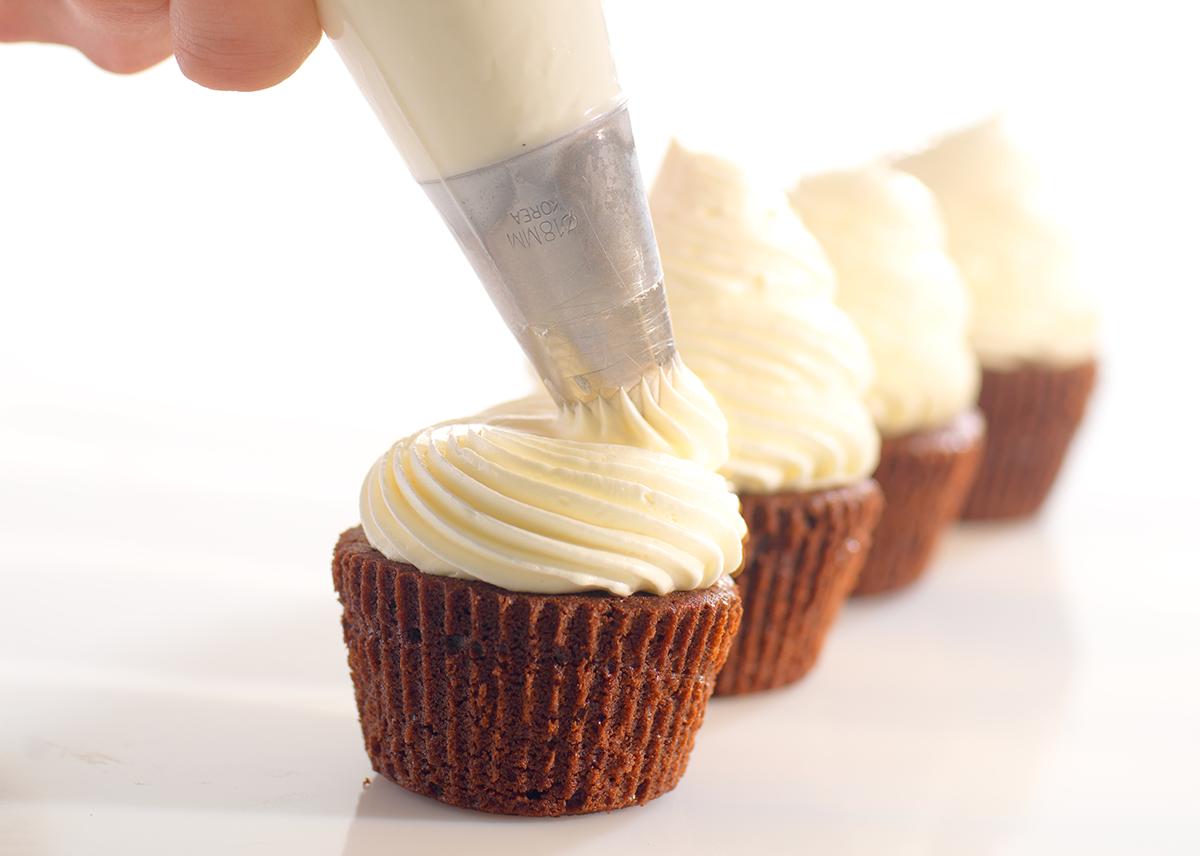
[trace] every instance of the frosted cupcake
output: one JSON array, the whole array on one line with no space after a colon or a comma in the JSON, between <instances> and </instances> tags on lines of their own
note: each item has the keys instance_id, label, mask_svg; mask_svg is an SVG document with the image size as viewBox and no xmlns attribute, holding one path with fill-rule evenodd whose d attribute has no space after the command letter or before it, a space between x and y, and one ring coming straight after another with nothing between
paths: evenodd
<instances>
[{"instance_id":1,"label":"frosted cupcake","mask_svg":"<svg viewBox=\"0 0 1200 856\"><path fill-rule=\"evenodd\" d=\"M999 118L942 138L934 147L897 161L897 165L923 181L936 195L947 227L949 253L958 264L972 290L975 310L970 337L983 368L979 405L988 420L989 437L978 476L962 515L972 519L1018 517L1036 512L1049 492L1090 396L1096 371L1097 313L1092 301L1077 287L1073 277L1071 256L1063 228L1043 211L1038 200L1040 177L1032 161L1011 142Z\"/></svg>"},{"instance_id":2,"label":"frosted cupcake","mask_svg":"<svg viewBox=\"0 0 1200 856\"><path fill-rule=\"evenodd\" d=\"M863 399L874 377L868 346L848 316L832 302L836 282L824 254L790 209L783 191L754 188L736 164L672 144L649 197L677 344L684 359L706 385L729 421L729 459L719 470L738 494L749 530L744 569L737 582L744 604L743 622L716 688L719 696L774 688L800 679L814 663L826 633L856 580L883 501L870 475L877 462L879 438Z\"/></svg>"},{"instance_id":3,"label":"frosted cupcake","mask_svg":"<svg viewBox=\"0 0 1200 856\"><path fill-rule=\"evenodd\" d=\"M366 748L376 771L410 790L463 808L517 815L563 815L609 810L644 802L673 788L683 773L718 670L725 660L742 610L729 572L739 568L745 527L723 479L709 470L725 460L724 421L699 383L676 359L635 389L558 411L544 398L497 409L478 419L433 426L400 441L377 462L364 481L360 503L362 525L343 534L335 551L333 569Z\"/></svg>"},{"instance_id":4,"label":"frosted cupcake","mask_svg":"<svg viewBox=\"0 0 1200 856\"><path fill-rule=\"evenodd\" d=\"M829 256L838 277L837 304L849 313L869 342L877 368L876 380L867 396L868 406L883 438L879 465L874 474L888 502L854 593L862 595L892 590L914 581L926 567L943 529L959 516L983 452L984 421L974 405L979 387L979 366L967 337L971 314L969 292L953 262L946 256L944 232L932 194L913 177L881 164L853 171L830 172L803 179L791 194L792 205Z\"/></svg>"}]
</instances>

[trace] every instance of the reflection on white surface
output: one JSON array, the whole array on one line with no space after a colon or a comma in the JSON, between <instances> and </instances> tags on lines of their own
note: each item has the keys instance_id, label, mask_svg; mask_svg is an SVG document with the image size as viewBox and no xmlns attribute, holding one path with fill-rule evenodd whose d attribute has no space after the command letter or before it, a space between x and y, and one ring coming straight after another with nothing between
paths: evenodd
<instances>
[{"instance_id":1,"label":"reflection on white surface","mask_svg":"<svg viewBox=\"0 0 1200 856\"><path fill-rule=\"evenodd\" d=\"M419 426L479 409L528 389L518 350L331 51L324 47L292 81L259 96L204 92L168 65L130 79L101 74L63 49L0 45L0 406L0 852L37 856L176 854L621 853L1009 856L1195 856L1200 846L1200 548L1197 544L1195 353L1200 132L1191 113L1199 57L1165 1L1139 5L1136 15L1077 14L1072 3L1014 3L968 16L962 3L797 5L793 16L752 0L731 17L650 0L609 0L610 29L648 177L670 134L703 125L704 94L681 87L682 69L737 102L714 134L805 169L903 144L1007 100L1025 109L1080 238L1084 278L1105 309L1100 389L1057 488L1036 520L955 529L922 584L892 597L851 603L841 617L815 670L798 686L753 698L714 700L679 788L644 807L562 821L476 815L409 794L372 773L362 746L328 567L334 539L355 521L359 482L379 449ZM932 20L974 33L944 47Z\"/></svg>"}]
</instances>

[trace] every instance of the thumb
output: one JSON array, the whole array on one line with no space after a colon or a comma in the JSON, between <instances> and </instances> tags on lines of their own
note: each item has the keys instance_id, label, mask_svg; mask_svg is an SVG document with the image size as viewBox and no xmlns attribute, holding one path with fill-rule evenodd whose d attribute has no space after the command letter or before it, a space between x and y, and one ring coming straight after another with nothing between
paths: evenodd
<instances>
[{"instance_id":1,"label":"thumb","mask_svg":"<svg viewBox=\"0 0 1200 856\"><path fill-rule=\"evenodd\" d=\"M170 0L170 24L177 62L186 77L210 89L248 91L264 89L283 81L296 71L317 45L321 32L314 0Z\"/></svg>"}]
</instances>

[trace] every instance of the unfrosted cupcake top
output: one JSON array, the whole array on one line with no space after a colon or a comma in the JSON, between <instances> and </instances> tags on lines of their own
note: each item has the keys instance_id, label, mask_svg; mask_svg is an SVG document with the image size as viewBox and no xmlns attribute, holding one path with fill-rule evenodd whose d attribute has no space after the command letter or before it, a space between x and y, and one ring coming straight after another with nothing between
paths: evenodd
<instances>
[{"instance_id":1,"label":"unfrosted cupcake top","mask_svg":"<svg viewBox=\"0 0 1200 856\"><path fill-rule=\"evenodd\" d=\"M1010 140L999 117L943 138L931 148L897 161L896 165L920 179L933 191L942 210L948 232L948 249L974 293L975 311L970 339L985 369L1010 369L1021 364L1068 366L1089 360L1096 349L1098 319L1094 303L1075 285L1071 254L1063 227L1044 212L1039 201L1040 176L1031 159Z\"/></svg>"},{"instance_id":2,"label":"unfrosted cupcake top","mask_svg":"<svg viewBox=\"0 0 1200 856\"><path fill-rule=\"evenodd\" d=\"M830 172L803 179L790 196L793 206L828 254L839 278L835 302L849 313L869 342L878 374L866 401L883 436L896 436L940 426L974 404L978 391L979 365L968 340L971 311L970 293L954 263L946 256L944 231L932 194L914 177L880 164L859 170Z\"/></svg>"},{"instance_id":3,"label":"unfrosted cupcake top","mask_svg":"<svg viewBox=\"0 0 1200 856\"><path fill-rule=\"evenodd\" d=\"M740 567L745 524L722 478L710 471L725 461L724 420L701 383L677 360L633 390L561 411L547 395L497 407L473 419L436 425L399 441L373 466L363 484L360 500L361 522L371 544L391 560L408 562L426 573L481 580L515 591L550 593L604 590L620 595L705 588Z\"/></svg>"},{"instance_id":4,"label":"unfrosted cupcake top","mask_svg":"<svg viewBox=\"0 0 1200 856\"><path fill-rule=\"evenodd\" d=\"M782 190L756 188L737 165L714 156L690 152L673 142L650 196L651 211L663 265L676 342L682 356L712 394L729 421L729 461L719 470L739 492L770 493L816 489L853 483L869 476L877 463L879 438L863 399L874 375L868 345L849 317L831 302L837 284L823 252L790 209Z\"/></svg>"}]
</instances>

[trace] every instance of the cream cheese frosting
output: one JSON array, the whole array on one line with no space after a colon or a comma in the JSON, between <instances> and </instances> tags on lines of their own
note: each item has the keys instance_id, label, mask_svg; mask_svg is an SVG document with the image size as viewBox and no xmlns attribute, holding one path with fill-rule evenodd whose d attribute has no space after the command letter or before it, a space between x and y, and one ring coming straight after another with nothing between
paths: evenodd
<instances>
[{"instance_id":1,"label":"cream cheese frosting","mask_svg":"<svg viewBox=\"0 0 1200 856\"><path fill-rule=\"evenodd\" d=\"M1098 317L1093 301L1075 283L1071 251L1063 226L1046 213L1040 201L1040 175L1032 161L1009 137L999 117L945 137L927 150L901 159L895 164L924 182L934 193L945 217L950 255L957 262L973 292L976 309L970 338L984 368L1004 370L1027 364L1066 367L1091 360L1097 343Z\"/></svg>"},{"instance_id":2,"label":"cream cheese frosting","mask_svg":"<svg viewBox=\"0 0 1200 856\"><path fill-rule=\"evenodd\" d=\"M635 446L665 453L697 463L706 470L715 471L728 459L727 422L710 392L676 354L668 363L630 389L623 389L606 397L596 396L586 401L570 402L558 407L547 393L503 404L484 412L480 417L491 424L501 424L546 435L585 442Z\"/></svg>"},{"instance_id":3,"label":"cream cheese frosting","mask_svg":"<svg viewBox=\"0 0 1200 856\"><path fill-rule=\"evenodd\" d=\"M560 410L547 395L499 406L474 419L432 426L399 441L370 469L360 495L361 522L371 544L392 560L408 562L426 573L481 580L515 591L550 593L605 590L621 596L643 591L657 594L708 587L740 567L745 525L722 477L708 470L725 459L724 421L695 377L676 361L633 391Z\"/></svg>"},{"instance_id":4,"label":"cream cheese frosting","mask_svg":"<svg viewBox=\"0 0 1200 856\"><path fill-rule=\"evenodd\" d=\"M867 397L868 406L883 436L897 436L940 426L973 405L978 394L979 365L968 339L971 311L970 292L945 250L945 234L932 193L913 177L880 163L863 169L828 172L803 179L790 195L793 207L824 248L837 273L838 287L835 302L849 313L868 340L877 369L877 377Z\"/></svg>"},{"instance_id":5,"label":"cream cheese frosting","mask_svg":"<svg viewBox=\"0 0 1200 856\"><path fill-rule=\"evenodd\" d=\"M617 78L600 0L576 0L560 3L532 3L525 0L317 0L322 24L418 181L449 176L488 166L561 137L618 107L625 101Z\"/></svg>"},{"instance_id":6,"label":"cream cheese frosting","mask_svg":"<svg viewBox=\"0 0 1200 856\"><path fill-rule=\"evenodd\" d=\"M735 163L710 155L690 152L673 141L649 198L676 340L681 355L711 393L729 422L729 459L719 470L738 492L767 493L814 490L853 483L869 476L878 461L879 436L863 400L875 376L868 345L849 317L831 302L837 283L822 250L793 213L782 190L756 187Z\"/></svg>"}]
</instances>

